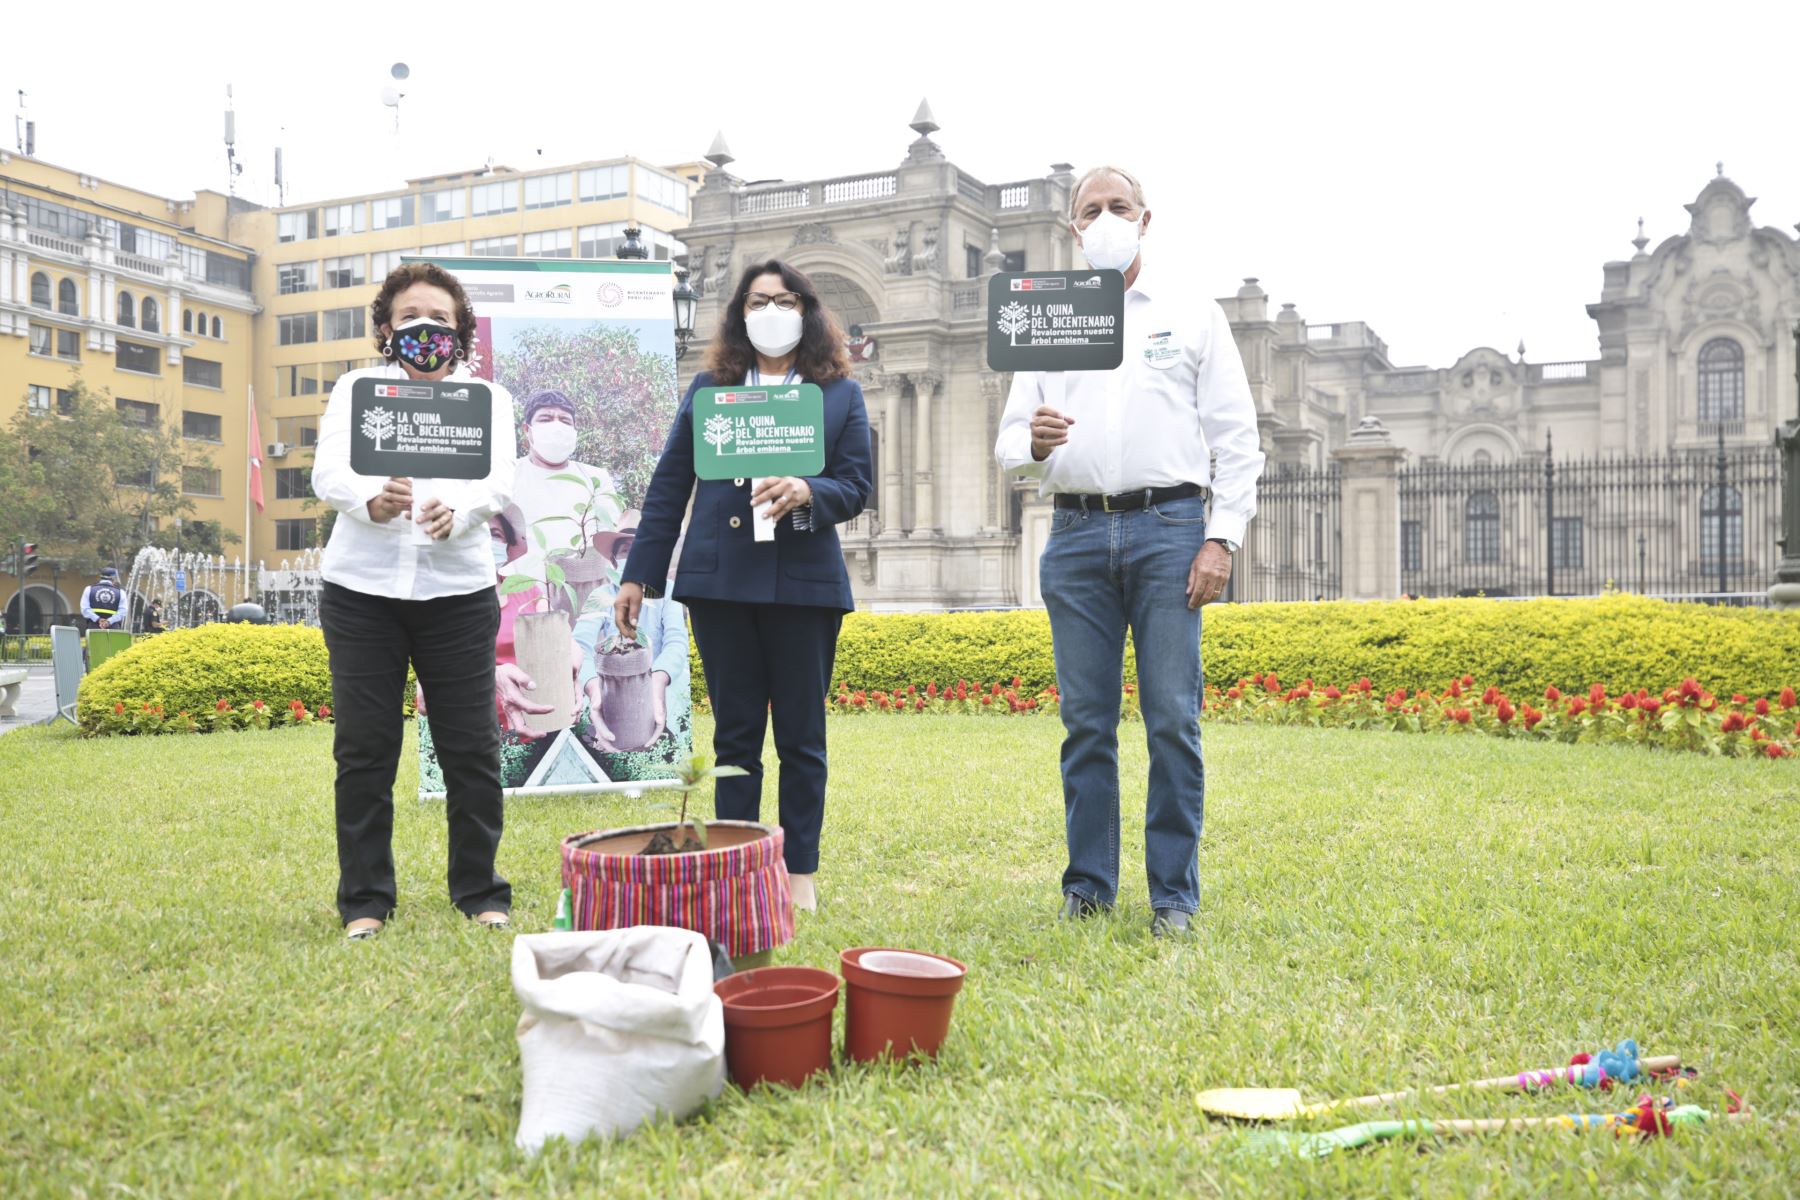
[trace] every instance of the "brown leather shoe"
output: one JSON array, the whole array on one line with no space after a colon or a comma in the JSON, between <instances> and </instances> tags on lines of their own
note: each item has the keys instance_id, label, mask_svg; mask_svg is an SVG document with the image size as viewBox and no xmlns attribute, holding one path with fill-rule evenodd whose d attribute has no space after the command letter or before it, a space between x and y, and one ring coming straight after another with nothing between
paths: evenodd
<instances>
[{"instance_id":1,"label":"brown leather shoe","mask_svg":"<svg viewBox=\"0 0 1800 1200\"><path fill-rule=\"evenodd\" d=\"M355 919L345 926L345 935L348 940L367 940L373 938L384 926L384 922L377 918L368 917Z\"/></svg>"}]
</instances>

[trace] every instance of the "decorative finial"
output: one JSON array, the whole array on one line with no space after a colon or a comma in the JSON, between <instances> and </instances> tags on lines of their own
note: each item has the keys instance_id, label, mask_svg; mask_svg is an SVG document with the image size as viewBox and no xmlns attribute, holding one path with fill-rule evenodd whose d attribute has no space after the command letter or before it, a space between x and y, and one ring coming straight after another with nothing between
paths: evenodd
<instances>
[{"instance_id":1,"label":"decorative finial","mask_svg":"<svg viewBox=\"0 0 1800 1200\"><path fill-rule=\"evenodd\" d=\"M937 131L941 128L936 122L928 101L922 98L921 102L909 126L922 137L928 136L932 133Z\"/></svg>"},{"instance_id":2,"label":"decorative finial","mask_svg":"<svg viewBox=\"0 0 1800 1200\"><path fill-rule=\"evenodd\" d=\"M1644 253L1649 240L1644 231L1644 218L1639 217L1637 221L1638 234L1631 242L1639 254Z\"/></svg>"},{"instance_id":3,"label":"decorative finial","mask_svg":"<svg viewBox=\"0 0 1800 1200\"><path fill-rule=\"evenodd\" d=\"M1517 352L1520 363L1524 363L1526 350L1522 337L1517 346Z\"/></svg>"},{"instance_id":4,"label":"decorative finial","mask_svg":"<svg viewBox=\"0 0 1800 1200\"><path fill-rule=\"evenodd\" d=\"M735 159L731 153L721 130L719 130L708 152L704 157L717 169L722 170Z\"/></svg>"},{"instance_id":5,"label":"decorative finial","mask_svg":"<svg viewBox=\"0 0 1800 1200\"><path fill-rule=\"evenodd\" d=\"M1722 159L1716 163L1716 169L1718 177L1723 177L1723 166Z\"/></svg>"},{"instance_id":6,"label":"decorative finial","mask_svg":"<svg viewBox=\"0 0 1800 1200\"><path fill-rule=\"evenodd\" d=\"M1000 233L997 227L991 227L990 247L983 256L984 274L997 274L1005 268L1005 255L1000 245Z\"/></svg>"}]
</instances>

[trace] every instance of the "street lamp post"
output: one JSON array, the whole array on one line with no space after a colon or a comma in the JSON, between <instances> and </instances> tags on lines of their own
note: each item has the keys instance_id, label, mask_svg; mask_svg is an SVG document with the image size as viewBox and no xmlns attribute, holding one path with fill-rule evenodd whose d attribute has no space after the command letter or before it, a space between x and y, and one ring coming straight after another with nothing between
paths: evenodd
<instances>
[{"instance_id":1,"label":"street lamp post","mask_svg":"<svg viewBox=\"0 0 1800 1200\"><path fill-rule=\"evenodd\" d=\"M1800 607L1800 323L1794 329L1796 359L1795 374L1797 408L1794 420L1783 423L1775 435L1783 453L1782 514L1782 535L1779 541L1784 553L1777 567L1775 584L1768 590L1771 603L1777 607Z\"/></svg>"},{"instance_id":2,"label":"street lamp post","mask_svg":"<svg viewBox=\"0 0 1800 1200\"><path fill-rule=\"evenodd\" d=\"M624 241L617 249L615 257L622 260L647 260L649 256L649 249L641 240L641 231L638 225L634 222L629 224L624 231Z\"/></svg>"},{"instance_id":3,"label":"street lamp post","mask_svg":"<svg viewBox=\"0 0 1800 1200\"><path fill-rule=\"evenodd\" d=\"M673 293L676 354L678 360L684 356L694 330L698 296L689 283L690 270L678 267L676 271L677 284Z\"/></svg>"}]
</instances>

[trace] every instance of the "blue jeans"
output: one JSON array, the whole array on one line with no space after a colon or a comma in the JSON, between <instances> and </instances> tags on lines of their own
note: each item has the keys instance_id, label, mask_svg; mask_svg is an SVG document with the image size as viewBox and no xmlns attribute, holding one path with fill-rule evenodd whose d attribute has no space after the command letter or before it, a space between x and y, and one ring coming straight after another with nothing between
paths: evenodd
<instances>
[{"instance_id":1,"label":"blue jeans","mask_svg":"<svg viewBox=\"0 0 1800 1200\"><path fill-rule=\"evenodd\" d=\"M1125 632L1132 631L1150 763L1146 809L1145 862L1152 908L1195 912L1198 902L1197 850L1203 822L1204 777L1198 721L1201 703L1200 611L1187 605L1187 575L1205 540L1206 499L1197 496L1126 512L1056 508L1051 535L1040 562L1040 583L1050 620L1065 736L1061 754L1069 860L1062 889L1104 907L1116 899L1120 840L1117 738L1120 717Z\"/></svg>"}]
</instances>

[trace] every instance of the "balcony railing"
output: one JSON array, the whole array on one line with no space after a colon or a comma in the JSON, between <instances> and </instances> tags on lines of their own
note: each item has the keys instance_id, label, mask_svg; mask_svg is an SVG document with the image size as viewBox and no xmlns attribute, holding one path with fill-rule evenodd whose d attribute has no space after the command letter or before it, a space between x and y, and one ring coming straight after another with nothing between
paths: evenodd
<instances>
[{"instance_id":1,"label":"balcony railing","mask_svg":"<svg viewBox=\"0 0 1800 1200\"><path fill-rule=\"evenodd\" d=\"M27 236L30 244L53 252L74 257L85 257L87 252L85 243L38 230L29 230Z\"/></svg>"},{"instance_id":2,"label":"balcony railing","mask_svg":"<svg viewBox=\"0 0 1800 1200\"><path fill-rule=\"evenodd\" d=\"M822 187L824 203L828 205L889 197L895 195L897 190L897 176L892 173L826 181Z\"/></svg>"},{"instance_id":3,"label":"balcony railing","mask_svg":"<svg viewBox=\"0 0 1800 1200\"><path fill-rule=\"evenodd\" d=\"M839 525L838 530L841 538L862 540L877 536L880 531L880 521L878 513L872 510L867 510L852 519Z\"/></svg>"},{"instance_id":4,"label":"balcony railing","mask_svg":"<svg viewBox=\"0 0 1800 1200\"><path fill-rule=\"evenodd\" d=\"M983 300L986 290L986 280L977 279L953 282L950 289L952 314L959 316L972 316L979 315L983 307Z\"/></svg>"},{"instance_id":5,"label":"balcony railing","mask_svg":"<svg viewBox=\"0 0 1800 1200\"><path fill-rule=\"evenodd\" d=\"M1584 381L1596 377L1598 366L1598 362L1584 360L1538 364L1532 364L1528 369L1528 380L1533 383L1550 382Z\"/></svg>"},{"instance_id":6,"label":"balcony railing","mask_svg":"<svg viewBox=\"0 0 1800 1200\"><path fill-rule=\"evenodd\" d=\"M807 208L811 201L809 185L802 185L750 190L737 195L737 212L745 214L757 214Z\"/></svg>"},{"instance_id":7,"label":"balcony railing","mask_svg":"<svg viewBox=\"0 0 1800 1200\"><path fill-rule=\"evenodd\" d=\"M141 256L124 252L115 252L115 263L122 268L159 277L166 275L167 271L166 264Z\"/></svg>"}]
</instances>

